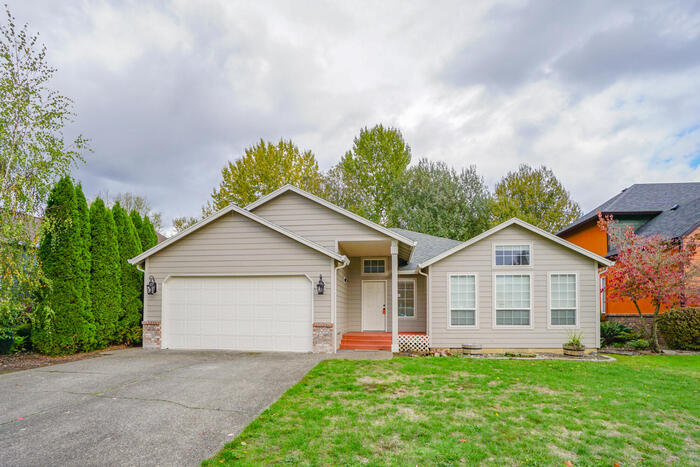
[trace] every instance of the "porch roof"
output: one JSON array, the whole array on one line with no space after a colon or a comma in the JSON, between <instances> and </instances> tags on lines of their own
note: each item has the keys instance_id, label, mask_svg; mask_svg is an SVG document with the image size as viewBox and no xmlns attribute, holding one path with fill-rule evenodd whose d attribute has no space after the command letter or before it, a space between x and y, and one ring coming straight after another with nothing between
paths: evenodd
<instances>
[{"instance_id":1,"label":"porch roof","mask_svg":"<svg viewBox=\"0 0 700 467\"><path fill-rule=\"evenodd\" d=\"M412 231L404 229L395 228L391 228L391 230L416 242L416 244L411 261L404 265L399 267L399 272L415 272L419 264L463 243L459 241Z\"/></svg>"}]
</instances>

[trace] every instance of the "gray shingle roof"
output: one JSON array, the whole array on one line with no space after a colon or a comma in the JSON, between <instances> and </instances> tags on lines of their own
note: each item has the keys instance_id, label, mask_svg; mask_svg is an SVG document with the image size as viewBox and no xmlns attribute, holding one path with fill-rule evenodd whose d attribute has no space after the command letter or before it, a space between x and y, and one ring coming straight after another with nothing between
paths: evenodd
<instances>
[{"instance_id":1,"label":"gray shingle roof","mask_svg":"<svg viewBox=\"0 0 700 467\"><path fill-rule=\"evenodd\" d=\"M397 233L417 242L412 258L410 263L399 267L399 271L411 270L415 270L419 264L444 252L464 242L430 235L403 229L395 228L391 228L391 230Z\"/></svg>"},{"instance_id":2,"label":"gray shingle roof","mask_svg":"<svg viewBox=\"0 0 700 467\"><path fill-rule=\"evenodd\" d=\"M639 233L649 235L657 233L673 237L681 236L687 233L687 229L700 222L700 182L690 182L686 183L662 183L636 184L631 186L586 214L556 234L559 235L592 221L597 217L597 211L614 214L637 214L647 213L659 214L638 230ZM672 212L671 208L679 204L679 208Z\"/></svg>"}]
</instances>

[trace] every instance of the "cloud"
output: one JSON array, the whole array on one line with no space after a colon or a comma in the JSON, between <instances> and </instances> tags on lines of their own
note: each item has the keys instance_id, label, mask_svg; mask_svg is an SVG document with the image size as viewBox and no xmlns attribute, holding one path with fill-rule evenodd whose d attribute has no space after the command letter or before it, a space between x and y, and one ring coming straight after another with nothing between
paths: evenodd
<instances>
[{"instance_id":1,"label":"cloud","mask_svg":"<svg viewBox=\"0 0 700 467\"><path fill-rule=\"evenodd\" d=\"M415 161L422 157L446 161L460 168L474 163L491 184L521 162L552 167L584 209L591 208L633 182L699 180L700 122L700 16L697 3L583 2L409 2L250 2L165 0L156 2L46 2L9 2L16 17L41 33L51 63L58 69L53 86L76 101L77 120L71 130L91 138L94 152L76 173L89 193L129 191L147 196L166 218L197 214L218 181L221 167L260 139L292 138L301 148L314 150L323 169L330 168L348 148L361 127L381 123L399 127L412 147Z\"/></svg>"}]
</instances>

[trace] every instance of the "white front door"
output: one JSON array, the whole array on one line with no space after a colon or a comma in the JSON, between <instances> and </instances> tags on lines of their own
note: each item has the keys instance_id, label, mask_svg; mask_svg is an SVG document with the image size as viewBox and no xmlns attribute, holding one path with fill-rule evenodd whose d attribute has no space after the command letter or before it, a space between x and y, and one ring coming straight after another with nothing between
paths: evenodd
<instances>
[{"instance_id":1,"label":"white front door","mask_svg":"<svg viewBox=\"0 0 700 467\"><path fill-rule=\"evenodd\" d=\"M362 315L363 331L386 331L386 316L383 312L386 308L386 281L362 281Z\"/></svg>"}]
</instances>

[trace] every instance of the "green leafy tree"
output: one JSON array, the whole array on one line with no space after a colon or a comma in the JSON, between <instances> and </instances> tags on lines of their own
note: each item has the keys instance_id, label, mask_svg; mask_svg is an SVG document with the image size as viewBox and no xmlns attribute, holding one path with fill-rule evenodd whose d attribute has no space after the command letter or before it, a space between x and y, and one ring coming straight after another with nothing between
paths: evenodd
<instances>
[{"instance_id":1,"label":"green leafy tree","mask_svg":"<svg viewBox=\"0 0 700 467\"><path fill-rule=\"evenodd\" d=\"M158 238L153 225L152 225L148 216L146 216L143 220L141 228L138 233L142 243L143 252L149 249L158 244Z\"/></svg>"},{"instance_id":2,"label":"green leafy tree","mask_svg":"<svg viewBox=\"0 0 700 467\"><path fill-rule=\"evenodd\" d=\"M69 173L71 165L82 160L81 151L87 149L86 140L79 136L71 142L64 141L63 128L73 120L72 101L49 87L56 69L49 67L46 57L46 48L38 43L38 36L30 32L28 25L18 26L14 17L6 9L6 21L0 25L0 236L3 240L0 250L0 301L28 301L28 291L36 290L41 282L41 272L34 254L41 235L38 220L51 189L58 179Z\"/></svg>"},{"instance_id":3,"label":"green leafy tree","mask_svg":"<svg viewBox=\"0 0 700 467\"><path fill-rule=\"evenodd\" d=\"M443 162L431 162L423 158L418 165L408 170L404 182L397 187L394 197L394 207L391 224L398 227L447 238L464 241L487 230L490 224L490 194L484 179L478 175L473 165L458 172Z\"/></svg>"},{"instance_id":4,"label":"green leafy tree","mask_svg":"<svg viewBox=\"0 0 700 467\"><path fill-rule=\"evenodd\" d=\"M569 224L581 216L581 209L551 170L544 166L535 169L526 164L521 164L516 172L510 172L496 184L492 205L493 225L498 224L511 218L515 217L553 233Z\"/></svg>"},{"instance_id":5,"label":"green leafy tree","mask_svg":"<svg viewBox=\"0 0 700 467\"><path fill-rule=\"evenodd\" d=\"M180 232L190 227L198 222L198 218L193 217L182 216L184 217L177 217L173 219L173 226L176 231Z\"/></svg>"},{"instance_id":6,"label":"green leafy tree","mask_svg":"<svg viewBox=\"0 0 700 467\"><path fill-rule=\"evenodd\" d=\"M38 252L41 268L49 284L42 291L44 302L33 321L37 324L32 331L32 342L39 351L49 354L63 354L93 349L95 329L91 314L88 310L84 292L89 286L84 284L82 249L82 227L78 211L74 186L68 177L64 177L56 185L49 197L46 209L45 221L50 226L42 238Z\"/></svg>"},{"instance_id":7,"label":"green leafy tree","mask_svg":"<svg viewBox=\"0 0 700 467\"><path fill-rule=\"evenodd\" d=\"M98 198L92 202L90 209L91 243L91 279L90 286L92 311L95 321L97 347L104 347L115 341L117 337L117 328L119 319L122 314L121 261L117 240L116 227L112 214L106 207L102 199Z\"/></svg>"},{"instance_id":8,"label":"green leafy tree","mask_svg":"<svg viewBox=\"0 0 700 467\"><path fill-rule=\"evenodd\" d=\"M139 342L141 337L142 297L142 277L136 266L128 263L128 259L138 256L142 251L140 240L130 217L117 202L112 209L112 214L115 222L120 259L122 296L121 300L122 308L117 327L118 341L130 343Z\"/></svg>"},{"instance_id":9,"label":"green leafy tree","mask_svg":"<svg viewBox=\"0 0 700 467\"><path fill-rule=\"evenodd\" d=\"M378 125L370 129L364 127L354 141L353 148L344 155L339 164L330 171L326 180L324 194L331 201L375 222L388 223L394 206L394 192L404 179L406 169L411 160L411 149L405 142L401 133L398 129Z\"/></svg>"},{"instance_id":10,"label":"green leafy tree","mask_svg":"<svg viewBox=\"0 0 700 467\"><path fill-rule=\"evenodd\" d=\"M276 145L261 139L256 145L245 149L245 154L241 158L226 164L222 171L222 182L211 194L212 199L203 209L204 216L208 215L233 203L239 206L244 206L286 184L291 184L317 195L321 192L321 176L316 159L311 151L301 152L297 146L290 141L280 140Z\"/></svg>"}]
</instances>

